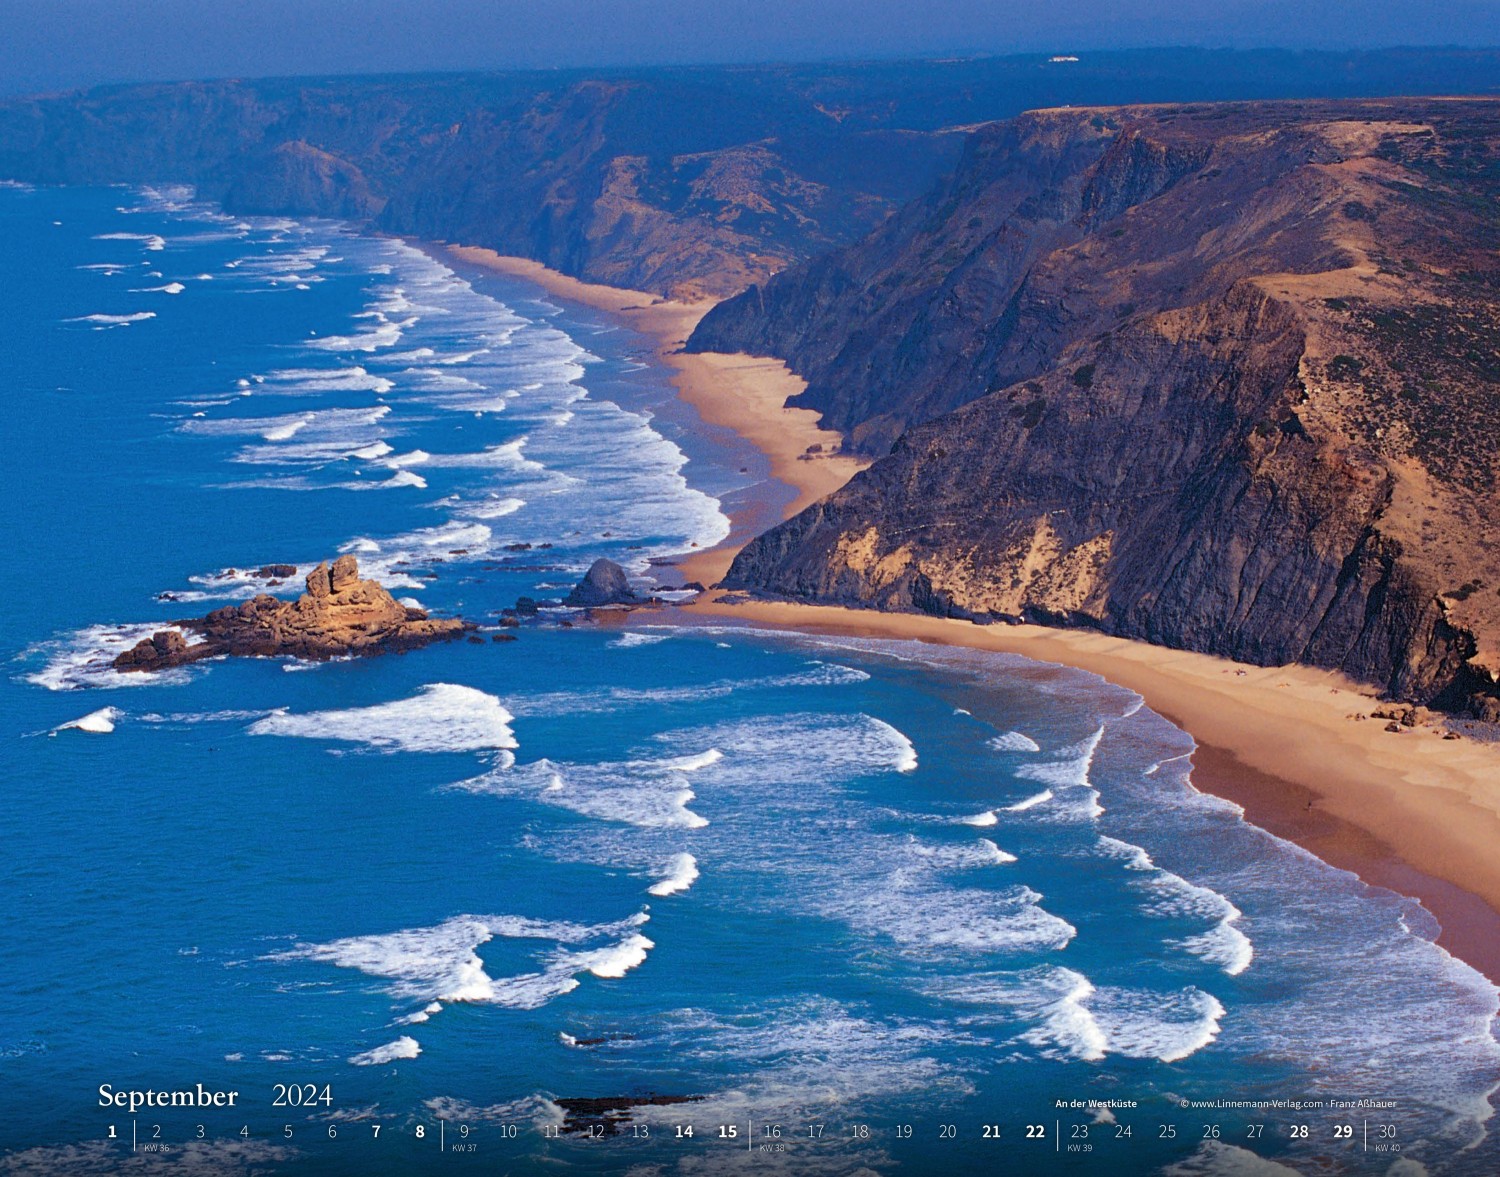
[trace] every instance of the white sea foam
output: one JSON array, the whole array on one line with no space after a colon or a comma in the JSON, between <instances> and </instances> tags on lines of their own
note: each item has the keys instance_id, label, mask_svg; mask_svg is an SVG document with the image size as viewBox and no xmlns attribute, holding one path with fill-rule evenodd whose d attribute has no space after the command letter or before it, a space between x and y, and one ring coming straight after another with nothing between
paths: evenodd
<instances>
[{"instance_id":1,"label":"white sea foam","mask_svg":"<svg viewBox=\"0 0 1500 1177\"><path fill-rule=\"evenodd\" d=\"M664 866L662 879L647 889L653 896L663 897L686 892L699 877L699 872L696 858L690 853L675 854Z\"/></svg>"},{"instance_id":2,"label":"white sea foam","mask_svg":"<svg viewBox=\"0 0 1500 1177\"><path fill-rule=\"evenodd\" d=\"M1225 1007L1213 996L1195 987L1189 987L1175 993L1166 993L1110 988L1101 989L1092 1003L1096 1019L1103 1028L1111 1052L1137 1058L1154 1058L1164 1062L1178 1061L1188 1057L1213 1042L1220 1034L1220 1021L1225 1015Z\"/></svg>"},{"instance_id":3,"label":"white sea foam","mask_svg":"<svg viewBox=\"0 0 1500 1177\"><path fill-rule=\"evenodd\" d=\"M547 759L524 765L502 766L485 775L450 786L455 789L504 797L522 797L599 819L647 828L697 829L708 825L708 820L688 807L696 795L686 775L714 762L701 757L696 759L676 758L588 764L557 763Z\"/></svg>"},{"instance_id":4,"label":"white sea foam","mask_svg":"<svg viewBox=\"0 0 1500 1177\"><path fill-rule=\"evenodd\" d=\"M443 1008L442 1002L434 1001L429 1003L421 1009L410 1014L394 1019L394 1024L402 1025L421 1024L426 1023L434 1015L441 1012Z\"/></svg>"},{"instance_id":5,"label":"white sea foam","mask_svg":"<svg viewBox=\"0 0 1500 1177\"><path fill-rule=\"evenodd\" d=\"M1097 991L1086 977L1069 969L1057 969L1047 977L1052 983L1039 1008L1040 1020L1038 1025L1022 1034L1021 1039L1046 1050L1054 1047L1071 1056L1085 1060L1096 1061L1104 1057L1108 1048L1108 1039L1093 1014L1083 1003Z\"/></svg>"},{"instance_id":6,"label":"white sea foam","mask_svg":"<svg viewBox=\"0 0 1500 1177\"><path fill-rule=\"evenodd\" d=\"M104 734L113 732L117 721L123 714L115 707L104 707L74 720L59 725L53 729L51 734L66 730L77 730L89 733Z\"/></svg>"},{"instance_id":7,"label":"white sea foam","mask_svg":"<svg viewBox=\"0 0 1500 1177\"><path fill-rule=\"evenodd\" d=\"M1162 1177L1301 1177L1302 1171L1260 1156L1246 1149L1220 1141L1209 1140L1203 1142L1191 1156L1168 1166L1162 1170ZM1389 1177L1407 1177L1393 1168L1388 1171Z\"/></svg>"},{"instance_id":8,"label":"white sea foam","mask_svg":"<svg viewBox=\"0 0 1500 1177\"><path fill-rule=\"evenodd\" d=\"M827 714L807 712L724 723L685 732L664 732L655 737L656 742L679 746L686 741L708 741L725 755L726 779L755 785L765 777L767 766L775 765L788 779L800 781L806 773L819 780L839 781L891 771L905 772L915 765L915 755L910 741L892 725L864 714Z\"/></svg>"},{"instance_id":9,"label":"white sea foam","mask_svg":"<svg viewBox=\"0 0 1500 1177\"><path fill-rule=\"evenodd\" d=\"M264 431L261 435L266 441L280 441L287 440L310 424L314 419L312 415L308 415L287 420Z\"/></svg>"},{"instance_id":10,"label":"white sea foam","mask_svg":"<svg viewBox=\"0 0 1500 1177\"><path fill-rule=\"evenodd\" d=\"M907 736L891 725L875 718L872 722L889 735L893 743L899 743L900 751L895 767L897 771L903 773L914 772L918 766L918 759L915 747Z\"/></svg>"},{"instance_id":11,"label":"white sea foam","mask_svg":"<svg viewBox=\"0 0 1500 1177\"><path fill-rule=\"evenodd\" d=\"M463 513L469 517L482 520L492 520L512 515L527 505L526 500L514 497L494 496L481 502L464 504Z\"/></svg>"},{"instance_id":12,"label":"white sea foam","mask_svg":"<svg viewBox=\"0 0 1500 1177\"><path fill-rule=\"evenodd\" d=\"M200 587L192 590L173 590L170 595L158 598L167 601L244 600L262 593L286 592L294 588L300 590L305 574L313 568L311 562L293 566L294 571L285 577L259 576L256 569L225 568L206 574L196 574L189 577L189 582Z\"/></svg>"},{"instance_id":13,"label":"white sea foam","mask_svg":"<svg viewBox=\"0 0 1500 1177\"><path fill-rule=\"evenodd\" d=\"M643 962L653 943L638 931L648 918L644 912L612 924L587 925L506 915L456 916L437 925L316 944L304 943L265 958L277 962L314 961L354 970L389 983L388 991L399 999L421 1001L421 1013L429 1017L451 1002L494 1004L517 1009L536 1009L578 987L577 975L588 972L602 978L617 979ZM490 977L476 949L495 938L549 942L554 946L541 952L538 971L503 977ZM415 1013L401 1020L406 1024L418 1020Z\"/></svg>"},{"instance_id":14,"label":"white sea foam","mask_svg":"<svg viewBox=\"0 0 1500 1177\"><path fill-rule=\"evenodd\" d=\"M651 1044L700 1068L727 1075L726 1087L708 1095L695 1109L716 1121L733 1122L751 1114L794 1122L842 1107L898 1097L915 1097L936 1103L972 1094L971 1084L935 1056L951 1052L955 1043L975 1047L975 1042L945 1026L897 1018L878 1018L825 998L799 998L743 1007L725 1015L697 1008L672 1011L654 1020ZM852 1153L840 1153L831 1133L818 1152L831 1162L826 1168L806 1152L787 1154L796 1159L790 1171L799 1174L859 1174L890 1169L889 1162L867 1142L851 1143Z\"/></svg>"},{"instance_id":15,"label":"white sea foam","mask_svg":"<svg viewBox=\"0 0 1500 1177\"><path fill-rule=\"evenodd\" d=\"M355 1055L349 1058L349 1063L356 1066L384 1065L399 1060L415 1059L421 1052L421 1047L416 1040L408 1036L401 1036L394 1041Z\"/></svg>"},{"instance_id":16,"label":"white sea foam","mask_svg":"<svg viewBox=\"0 0 1500 1177\"><path fill-rule=\"evenodd\" d=\"M1031 953L1062 950L1074 937L1077 929L1041 907L1042 895L1021 885L996 890L952 887L926 876L897 871L844 882L818 904L824 915L841 920L865 933L891 939L913 956L924 958L983 953Z\"/></svg>"},{"instance_id":17,"label":"white sea foam","mask_svg":"<svg viewBox=\"0 0 1500 1177\"><path fill-rule=\"evenodd\" d=\"M316 410L266 417L190 418L178 426L181 432L206 436L256 437L273 444L248 446L234 455L237 462L265 465L298 465L319 464L342 458L350 458L370 446L386 444L379 431L391 408L385 404L366 408Z\"/></svg>"},{"instance_id":18,"label":"white sea foam","mask_svg":"<svg viewBox=\"0 0 1500 1177\"><path fill-rule=\"evenodd\" d=\"M149 311L121 314L97 313L74 317L65 321L72 322L85 322L94 324L96 330L102 330L123 327L155 318L157 312Z\"/></svg>"},{"instance_id":19,"label":"white sea foam","mask_svg":"<svg viewBox=\"0 0 1500 1177\"><path fill-rule=\"evenodd\" d=\"M382 395L391 391L396 386L389 378L371 373L360 364L334 368L299 367L274 370L268 374L262 388L268 394L287 396L318 394L339 391L370 391Z\"/></svg>"},{"instance_id":20,"label":"white sea foam","mask_svg":"<svg viewBox=\"0 0 1500 1177\"><path fill-rule=\"evenodd\" d=\"M1034 753L1040 751L1040 747L1034 740L1020 732L1010 731L994 737L987 741L987 746L997 751Z\"/></svg>"},{"instance_id":21,"label":"white sea foam","mask_svg":"<svg viewBox=\"0 0 1500 1177\"><path fill-rule=\"evenodd\" d=\"M652 634L637 632L628 632L611 641L607 644L613 648L628 649L657 644L668 640L670 635L664 634Z\"/></svg>"},{"instance_id":22,"label":"white sea foam","mask_svg":"<svg viewBox=\"0 0 1500 1177\"><path fill-rule=\"evenodd\" d=\"M161 286L133 289L131 293L164 293L170 295L179 295L187 289L183 283L174 281Z\"/></svg>"},{"instance_id":23,"label":"white sea foam","mask_svg":"<svg viewBox=\"0 0 1500 1177\"><path fill-rule=\"evenodd\" d=\"M723 758L722 752L715 748L710 748L702 752L668 759L660 762L679 772L691 772L710 767L721 762Z\"/></svg>"},{"instance_id":24,"label":"white sea foam","mask_svg":"<svg viewBox=\"0 0 1500 1177\"><path fill-rule=\"evenodd\" d=\"M165 241L160 235L125 232L112 232L94 235L94 240L110 240L133 241L140 243L143 249L154 252L163 250L165 246Z\"/></svg>"},{"instance_id":25,"label":"white sea foam","mask_svg":"<svg viewBox=\"0 0 1500 1177\"><path fill-rule=\"evenodd\" d=\"M1004 808L1009 812L1023 812L1052 800L1054 796L1051 790L1045 790Z\"/></svg>"},{"instance_id":26,"label":"white sea foam","mask_svg":"<svg viewBox=\"0 0 1500 1177\"><path fill-rule=\"evenodd\" d=\"M704 702L740 692L763 690L780 690L798 687L821 687L856 684L868 680L869 675L863 671L833 663L813 662L801 671L735 680L722 680L699 685L668 687L603 687L584 692L554 692L513 698L510 704L517 715L581 714L613 711L633 706ZM904 747L898 762L904 759Z\"/></svg>"},{"instance_id":27,"label":"white sea foam","mask_svg":"<svg viewBox=\"0 0 1500 1177\"><path fill-rule=\"evenodd\" d=\"M643 964L650 949L655 946L653 941L639 933L632 933L616 944L587 951L561 954L560 962L579 971L586 970L599 978L610 979L622 978L627 972Z\"/></svg>"},{"instance_id":28,"label":"white sea foam","mask_svg":"<svg viewBox=\"0 0 1500 1177\"><path fill-rule=\"evenodd\" d=\"M890 951L920 959L963 957L990 950L1029 952L1062 946L1073 934L1072 927L1039 909L1037 894L1024 888L955 890L944 876L951 868L933 855L916 854L906 837L866 833L866 819L845 810L843 785L874 774L894 772L903 759L904 745L865 715L793 714L664 732L654 740L678 754L643 773L637 763L568 767L518 783L514 773L497 772L466 787L534 800L636 827L629 835L606 828L569 831L565 840L545 843L544 852L643 869L658 869L663 858L683 850L683 837L659 794L688 783L663 776L669 765L692 773L691 786L705 798L703 812L716 822L707 838L726 871L765 882L751 885L752 903L840 921L891 946ZM993 862L1003 852L980 844L957 870ZM710 741L720 753L684 754ZM718 831L721 810L727 825Z\"/></svg>"},{"instance_id":29,"label":"white sea foam","mask_svg":"<svg viewBox=\"0 0 1500 1177\"><path fill-rule=\"evenodd\" d=\"M1019 804L1025 809L1048 800L1047 819L1055 821L1092 820L1102 815L1098 792L1091 787L1089 775L1095 753L1104 731L1101 725L1086 739L1057 751L1054 759L1028 762L1014 770L1017 777L1039 782L1046 786L1045 795L1036 795L1042 800L1028 799Z\"/></svg>"},{"instance_id":30,"label":"white sea foam","mask_svg":"<svg viewBox=\"0 0 1500 1177\"><path fill-rule=\"evenodd\" d=\"M564 1123L566 1116L563 1108L543 1094L533 1094L521 1098L484 1106L476 1105L465 1100L447 1096L439 1096L424 1101L424 1105L434 1117L460 1123L531 1123L540 1134L544 1128L560 1128Z\"/></svg>"},{"instance_id":31,"label":"white sea foam","mask_svg":"<svg viewBox=\"0 0 1500 1177\"><path fill-rule=\"evenodd\" d=\"M980 838L973 842L941 844L924 843L913 837L909 843L913 853L933 866L954 869L1002 865L1017 861L1015 856L1002 850L990 839Z\"/></svg>"},{"instance_id":32,"label":"white sea foam","mask_svg":"<svg viewBox=\"0 0 1500 1177\"><path fill-rule=\"evenodd\" d=\"M1237 910L1235 916L1225 920L1206 932L1185 938L1179 944L1185 951L1221 968L1227 975L1236 976L1244 972L1252 963L1254 956L1254 947L1249 937L1231 922L1239 916Z\"/></svg>"},{"instance_id":33,"label":"white sea foam","mask_svg":"<svg viewBox=\"0 0 1500 1177\"><path fill-rule=\"evenodd\" d=\"M481 451L469 453L433 453L423 450L415 450L403 455L395 455L385 459L386 464L395 466L419 464L448 469L505 470L518 474L543 472L545 468L541 463L530 460L523 454L529 438L524 437L487 447Z\"/></svg>"},{"instance_id":34,"label":"white sea foam","mask_svg":"<svg viewBox=\"0 0 1500 1177\"><path fill-rule=\"evenodd\" d=\"M112 668L113 659L139 642L165 630L180 633L189 646L201 643L204 639L197 633L159 624L94 625L32 647L26 652L29 658L45 658L43 667L26 675L26 681L50 690L131 687L175 684L186 681L189 671L183 667L162 671L121 673Z\"/></svg>"},{"instance_id":35,"label":"white sea foam","mask_svg":"<svg viewBox=\"0 0 1500 1177\"><path fill-rule=\"evenodd\" d=\"M328 351L341 352L358 351L373 352L391 347L400 340L405 330L418 322L415 316L393 321L380 312L375 316L376 324L365 331L350 335L333 335L309 341L311 346Z\"/></svg>"},{"instance_id":36,"label":"white sea foam","mask_svg":"<svg viewBox=\"0 0 1500 1177\"><path fill-rule=\"evenodd\" d=\"M140 713L137 718L143 722L157 724L176 724L193 725L206 723L229 722L242 723L249 720L259 719L274 712L265 710L225 709L211 712L177 712L164 714L152 712Z\"/></svg>"},{"instance_id":37,"label":"white sea foam","mask_svg":"<svg viewBox=\"0 0 1500 1177\"><path fill-rule=\"evenodd\" d=\"M1127 869L1141 871L1150 871L1158 869L1148 852L1144 848L1107 836L1100 835L1094 849L1111 858L1122 860Z\"/></svg>"},{"instance_id":38,"label":"white sea foam","mask_svg":"<svg viewBox=\"0 0 1500 1177\"><path fill-rule=\"evenodd\" d=\"M1237 925L1243 914L1228 898L1211 888L1192 883L1176 874L1158 867L1144 848L1109 837L1100 837L1097 848L1109 856L1123 861L1127 868L1144 876L1131 881L1131 889L1144 895L1142 913L1158 918L1205 921L1214 925L1207 930L1169 943L1219 967L1228 975L1235 976L1244 972L1254 960L1254 949L1251 940Z\"/></svg>"},{"instance_id":39,"label":"white sea foam","mask_svg":"<svg viewBox=\"0 0 1500 1177\"><path fill-rule=\"evenodd\" d=\"M467 550L471 559L478 559L488 553L493 537L491 527L479 522L453 521L435 527L419 529L384 540L377 540L362 536L340 545L340 551L356 553L367 574L390 588L424 589L425 583L412 577L400 565L419 563L435 555L446 556L456 549Z\"/></svg>"},{"instance_id":40,"label":"white sea foam","mask_svg":"<svg viewBox=\"0 0 1500 1177\"><path fill-rule=\"evenodd\" d=\"M1096 750L1105 729L1101 726L1091 736L1080 742L1058 750L1055 759L1043 762L1028 763L1015 770L1017 776L1038 781L1058 789L1082 788L1089 786L1089 773Z\"/></svg>"},{"instance_id":41,"label":"white sea foam","mask_svg":"<svg viewBox=\"0 0 1500 1177\"><path fill-rule=\"evenodd\" d=\"M993 826L998 823L998 818L995 812L990 810L958 819L959 823L981 828Z\"/></svg>"},{"instance_id":42,"label":"white sea foam","mask_svg":"<svg viewBox=\"0 0 1500 1177\"><path fill-rule=\"evenodd\" d=\"M471 752L514 749L518 746L509 724L513 717L494 696L467 686L439 683L426 685L417 696L367 707L297 714L277 712L253 723L248 730L251 734L285 736L352 742L383 750L414 752Z\"/></svg>"},{"instance_id":43,"label":"white sea foam","mask_svg":"<svg viewBox=\"0 0 1500 1177\"><path fill-rule=\"evenodd\" d=\"M1110 1054L1172 1062L1188 1057L1216 1040L1225 1011L1218 999L1194 986L1168 992L1096 986L1080 972L1070 968L1046 965L1014 973L989 973L935 979L924 986L931 995L965 1006L991 1007L1002 1020L1020 1019L1030 1024L1016 1039L1038 1049L1043 1056L1098 1061Z\"/></svg>"}]
</instances>

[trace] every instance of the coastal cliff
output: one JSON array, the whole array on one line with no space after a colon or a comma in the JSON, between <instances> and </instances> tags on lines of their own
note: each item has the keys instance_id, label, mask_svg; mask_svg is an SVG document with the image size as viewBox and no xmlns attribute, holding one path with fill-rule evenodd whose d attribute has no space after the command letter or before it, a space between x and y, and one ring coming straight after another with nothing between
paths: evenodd
<instances>
[{"instance_id":1,"label":"coastal cliff","mask_svg":"<svg viewBox=\"0 0 1500 1177\"><path fill-rule=\"evenodd\" d=\"M349 654L364 655L400 651L462 636L474 626L457 619L432 619L422 610L401 605L377 581L360 579L356 557L345 554L329 565L321 563L305 577L306 592L293 602L262 594L237 606L225 606L202 617L174 623L179 628L162 630L120 654L112 664L120 672L157 671L217 656L289 656L320 661ZM190 643L181 630L187 630L201 639Z\"/></svg>"},{"instance_id":2,"label":"coastal cliff","mask_svg":"<svg viewBox=\"0 0 1500 1177\"><path fill-rule=\"evenodd\" d=\"M857 117L835 117L819 109L819 94L840 89L820 76L768 69L760 71L681 71L593 76L573 72L409 78L222 81L133 86L0 103L0 176L42 183L188 184L233 214L333 216L363 222L388 233L480 246L529 258L586 280L683 297L723 296L831 246L856 239L952 166L963 137L875 109L870 86L856 79L850 98L864 108Z\"/></svg>"},{"instance_id":3,"label":"coastal cliff","mask_svg":"<svg viewBox=\"0 0 1500 1177\"><path fill-rule=\"evenodd\" d=\"M861 449L886 455L836 494L751 543L737 558L724 585L800 599L973 618L1081 626L1265 665L1296 662L1338 669L1402 698L1500 718L1500 490L1497 486L1500 396L1500 102L1398 100L1038 111L974 135L954 178L859 243L773 279L710 312L689 347L780 355L810 381L804 398Z\"/></svg>"},{"instance_id":4,"label":"coastal cliff","mask_svg":"<svg viewBox=\"0 0 1500 1177\"><path fill-rule=\"evenodd\" d=\"M724 297L833 247L857 240L952 169L969 128L1034 107L1151 99L1485 91L1493 86L1500 52L1411 49L1340 53L1183 50L1098 53L1060 67L1034 55L907 62L202 81L102 87L83 92L0 100L0 177L44 184L187 184L235 214L341 217L395 234L493 249L538 261L576 278L685 298Z\"/></svg>"}]
</instances>

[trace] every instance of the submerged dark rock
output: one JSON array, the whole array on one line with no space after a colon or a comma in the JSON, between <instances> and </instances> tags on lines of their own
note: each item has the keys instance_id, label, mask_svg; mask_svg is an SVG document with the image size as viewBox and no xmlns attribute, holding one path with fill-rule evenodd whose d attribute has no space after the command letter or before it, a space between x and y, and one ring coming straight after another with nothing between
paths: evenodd
<instances>
[{"instance_id":1,"label":"submerged dark rock","mask_svg":"<svg viewBox=\"0 0 1500 1177\"><path fill-rule=\"evenodd\" d=\"M702 1101L703 1097L694 1095L666 1095L651 1093L643 1095L609 1097L561 1098L554 1101L564 1111L564 1121L561 1130L564 1134L576 1134L594 1131L612 1135L618 1133L631 1122L633 1109L640 1107L670 1106Z\"/></svg>"}]
</instances>

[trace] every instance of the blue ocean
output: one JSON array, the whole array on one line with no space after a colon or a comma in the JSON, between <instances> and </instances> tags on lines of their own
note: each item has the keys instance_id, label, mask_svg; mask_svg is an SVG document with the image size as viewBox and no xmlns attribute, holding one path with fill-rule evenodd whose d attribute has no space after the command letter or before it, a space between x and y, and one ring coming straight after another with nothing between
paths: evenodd
<instances>
[{"instance_id":1,"label":"blue ocean","mask_svg":"<svg viewBox=\"0 0 1500 1177\"><path fill-rule=\"evenodd\" d=\"M681 577L671 558L724 539L729 506L766 476L763 461L697 425L629 330L517 280L459 271L439 253L328 222L228 217L182 190L0 188L0 351L9 493L0 503L9 572L0 632L5 797L0 823L0 1172L51 1174L722 1174L1495 1174L1500 1162L1489 1122L1500 1071L1496 988L1436 946L1431 915L1248 824L1237 807L1192 787L1188 736L1096 676L1014 657L701 623L657 609L605 626L552 607L518 628L494 628L519 595L555 601L602 555L670 598ZM408 603L481 623L480 638L393 656L323 663L248 658L123 677L107 667L114 654L169 623L266 591L291 596L316 562L346 552ZM234 1106L129 1106L116 1093L195 1090L200 1084Z\"/></svg>"}]
</instances>

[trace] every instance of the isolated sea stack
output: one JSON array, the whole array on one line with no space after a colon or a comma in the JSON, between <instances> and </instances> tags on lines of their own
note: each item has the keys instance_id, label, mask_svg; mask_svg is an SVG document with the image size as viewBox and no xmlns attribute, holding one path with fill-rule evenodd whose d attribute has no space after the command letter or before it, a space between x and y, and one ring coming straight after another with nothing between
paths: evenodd
<instances>
[{"instance_id":1,"label":"isolated sea stack","mask_svg":"<svg viewBox=\"0 0 1500 1177\"><path fill-rule=\"evenodd\" d=\"M112 665L121 672L161 670L220 655L259 656L289 656L318 660L352 654L366 655L409 649L460 636L474 625L458 619L431 619L425 611L400 605L378 581L360 579L356 557L344 554L330 566L322 562L306 578L306 592L293 602L262 594L240 605L222 607L201 618L174 622L176 626L202 635L203 641L191 644L178 630L162 630L117 657Z\"/></svg>"},{"instance_id":2,"label":"isolated sea stack","mask_svg":"<svg viewBox=\"0 0 1500 1177\"><path fill-rule=\"evenodd\" d=\"M583 578L574 588L563 603L571 607L595 607L608 605L637 603L638 599L630 588L624 568L610 560L601 557L593 563Z\"/></svg>"}]
</instances>

